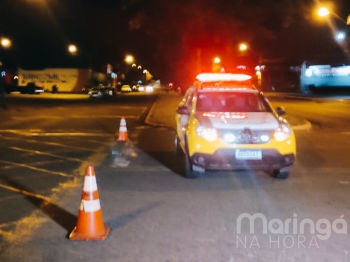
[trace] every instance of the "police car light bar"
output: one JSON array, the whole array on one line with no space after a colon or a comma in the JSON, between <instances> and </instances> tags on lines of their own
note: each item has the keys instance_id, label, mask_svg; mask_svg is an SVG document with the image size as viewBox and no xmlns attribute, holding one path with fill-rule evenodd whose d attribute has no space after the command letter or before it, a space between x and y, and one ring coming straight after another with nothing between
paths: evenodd
<instances>
[{"instance_id":1,"label":"police car light bar","mask_svg":"<svg viewBox=\"0 0 350 262\"><path fill-rule=\"evenodd\" d=\"M196 79L199 81L204 82L220 82L239 81L244 81L248 80L252 78L250 75L244 74L223 73L202 73L198 75L197 75Z\"/></svg>"}]
</instances>

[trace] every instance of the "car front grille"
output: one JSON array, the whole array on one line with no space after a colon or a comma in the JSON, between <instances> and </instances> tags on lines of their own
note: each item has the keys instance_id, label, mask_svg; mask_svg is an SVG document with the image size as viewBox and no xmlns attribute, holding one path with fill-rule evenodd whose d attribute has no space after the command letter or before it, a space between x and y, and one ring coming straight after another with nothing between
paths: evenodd
<instances>
[{"instance_id":1,"label":"car front grille","mask_svg":"<svg viewBox=\"0 0 350 262\"><path fill-rule=\"evenodd\" d=\"M248 129L240 130L236 130L222 129L217 131L219 132L219 137L224 140L229 144L263 144L268 143L273 136L274 135L274 131L268 130L263 130L257 131ZM228 141L225 139L225 135L228 135L226 134L231 134L235 137L234 141ZM262 137L268 137L268 139L263 141Z\"/></svg>"}]
</instances>

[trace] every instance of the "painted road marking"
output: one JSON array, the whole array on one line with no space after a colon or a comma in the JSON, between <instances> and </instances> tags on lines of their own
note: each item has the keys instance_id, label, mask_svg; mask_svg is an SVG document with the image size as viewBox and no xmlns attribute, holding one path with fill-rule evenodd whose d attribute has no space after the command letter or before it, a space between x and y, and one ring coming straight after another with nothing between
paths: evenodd
<instances>
[{"instance_id":1,"label":"painted road marking","mask_svg":"<svg viewBox=\"0 0 350 262\"><path fill-rule=\"evenodd\" d=\"M41 226L51 218L49 216L43 217L42 214L42 210L37 209L29 215L11 224L11 228L6 231L1 229L7 228L10 223L4 225L0 225L0 236L2 236L4 240L13 243L26 242L32 235L35 230ZM53 188L54 193L50 196L53 201L51 201L59 205L63 206L61 194L67 194L67 188L74 189L82 185L77 178L76 180L71 180L63 184L59 184L57 188ZM105 158L106 154L97 153L92 155L90 160L82 163L78 169L73 172L78 172L83 175L85 172L86 166L91 165L100 165Z\"/></svg>"},{"instance_id":2,"label":"painted road marking","mask_svg":"<svg viewBox=\"0 0 350 262\"><path fill-rule=\"evenodd\" d=\"M0 183L0 187L1 187L8 190L15 192L20 193L24 195L34 197L40 199L42 199L46 201L51 202L51 199L47 197L37 194L27 191L19 189L9 186L1 184Z\"/></svg>"},{"instance_id":3,"label":"painted road marking","mask_svg":"<svg viewBox=\"0 0 350 262\"><path fill-rule=\"evenodd\" d=\"M115 119L124 117L127 119L136 119L139 117L132 115L68 115L62 116L44 115L33 115L29 116L14 116L10 118L14 120L39 119L50 119L54 120L65 119L70 119L68 118L75 119L102 119L100 118L109 119Z\"/></svg>"},{"instance_id":4,"label":"painted road marking","mask_svg":"<svg viewBox=\"0 0 350 262\"><path fill-rule=\"evenodd\" d=\"M54 142L47 142L32 140L27 140L26 138L25 142L28 143L32 143L43 144L53 146L63 147L71 149L82 150L84 150L94 152L98 152L98 150L89 148L87 148L72 146L63 144ZM14 140L18 141L20 139L16 138L2 137L3 139L10 140Z\"/></svg>"},{"instance_id":5,"label":"painted road marking","mask_svg":"<svg viewBox=\"0 0 350 262\"><path fill-rule=\"evenodd\" d=\"M0 130L0 132L5 133L11 133L20 135L25 136L87 136L91 137L96 136L100 137L111 136L110 134L102 133L96 133L76 132L46 132L43 130L20 130L6 129L4 130Z\"/></svg>"},{"instance_id":6,"label":"painted road marking","mask_svg":"<svg viewBox=\"0 0 350 262\"><path fill-rule=\"evenodd\" d=\"M11 165L21 167L33 170L47 173L55 175L57 175L65 177L74 177L74 176L60 172L51 171L46 169L39 168L32 166L24 164L17 163L13 162L0 160L1 163L6 163L4 164Z\"/></svg>"},{"instance_id":7,"label":"painted road marking","mask_svg":"<svg viewBox=\"0 0 350 262\"><path fill-rule=\"evenodd\" d=\"M11 149L24 152L37 154L40 155L45 155L50 156L67 160L71 161L84 162L84 161L80 159L74 158L65 157L54 154L44 152L35 150L31 150L15 147L10 147Z\"/></svg>"}]
</instances>

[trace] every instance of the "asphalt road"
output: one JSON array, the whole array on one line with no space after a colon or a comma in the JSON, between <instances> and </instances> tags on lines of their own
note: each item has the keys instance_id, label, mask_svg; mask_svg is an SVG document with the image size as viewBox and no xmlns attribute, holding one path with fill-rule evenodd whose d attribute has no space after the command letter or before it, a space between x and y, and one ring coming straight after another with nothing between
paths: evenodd
<instances>
[{"instance_id":1,"label":"asphalt road","mask_svg":"<svg viewBox=\"0 0 350 262\"><path fill-rule=\"evenodd\" d=\"M209 172L192 181L181 177L183 159L174 155L174 131L166 127L157 127L142 123L153 103L153 96L127 96L122 100L94 101L78 98L70 100L47 94L50 99L43 97L13 97L8 102L8 110L1 111L0 133L0 261L146 261L158 262L169 261L228 261L337 261L350 262L349 236L339 222L333 229L330 225L340 221L349 225L350 209L349 203L350 185L348 156L350 143L349 104L346 100L324 100L298 99L275 94L269 98L273 105L284 105L288 114L305 118L311 122L313 128L306 130L296 130L298 155L291 177L286 180L277 180L262 172ZM85 170L88 164L95 167L104 221L112 229L105 241L80 242L68 240L67 236L75 226ZM239 217L245 213L262 215L270 225L265 235L262 219L257 218L253 233L246 220L239 224ZM121 116L126 117L130 141L121 143L115 141ZM300 227L304 219L309 219L303 233ZM170 102L169 107L155 109L173 112ZM280 234L274 234L278 228L285 230Z\"/></svg>"}]
</instances>

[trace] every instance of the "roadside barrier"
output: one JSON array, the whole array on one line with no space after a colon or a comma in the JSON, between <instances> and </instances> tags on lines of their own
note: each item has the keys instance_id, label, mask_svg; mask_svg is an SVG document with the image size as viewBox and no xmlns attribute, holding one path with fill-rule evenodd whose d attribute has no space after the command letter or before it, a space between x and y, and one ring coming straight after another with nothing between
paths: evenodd
<instances>
[{"instance_id":1,"label":"roadside barrier","mask_svg":"<svg viewBox=\"0 0 350 262\"><path fill-rule=\"evenodd\" d=\"M119 131L118 141L128 141L128 136L126 124L126 121L124 117L123 116L120 122L120 126Z\"/></svg>"},{"instance_id":2,"label":"roadside barrier","mask_svg":"<svg viewBox=\"0 0 350 262\"><path fill-rule=\"evenodd\" d=\"M104 225L99 196L97 188L96 178L93 166L88 166L86 169L82 194L76 227L73 230L69 236L69 240L104 240L107 236L109 232L110 228Z\"/></svg>"}]
</instances>

